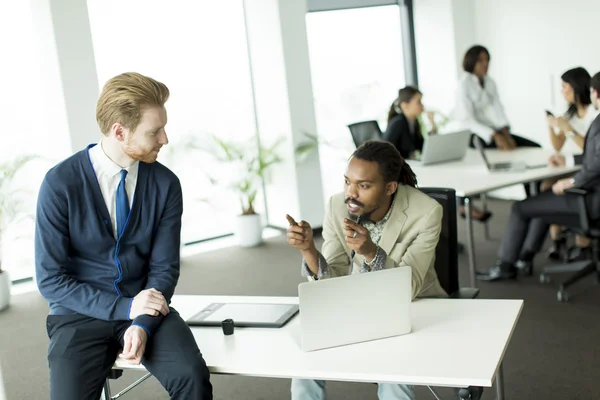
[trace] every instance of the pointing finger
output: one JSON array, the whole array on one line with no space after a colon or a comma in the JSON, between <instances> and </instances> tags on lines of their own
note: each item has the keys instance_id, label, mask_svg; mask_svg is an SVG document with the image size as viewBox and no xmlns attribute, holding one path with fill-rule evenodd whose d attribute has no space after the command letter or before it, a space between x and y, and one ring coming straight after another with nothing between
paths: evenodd
<instances>
[{"instance_id":1,"label":"pointing finger","mask_svg":"<svg viewBox=\"0 0 600 400\"><path fill-rule=\"evenodd\" d=\"M288 214L286 214L286 218L288 222L291 225L289 226L293 226L297 225L296 221Z\"/></svg>"}]
</instances>

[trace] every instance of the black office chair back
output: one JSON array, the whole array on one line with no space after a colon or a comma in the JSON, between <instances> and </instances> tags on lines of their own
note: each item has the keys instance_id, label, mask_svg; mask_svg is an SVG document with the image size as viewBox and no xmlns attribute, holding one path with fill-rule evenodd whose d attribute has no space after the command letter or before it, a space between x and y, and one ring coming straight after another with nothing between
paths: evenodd
<instances>
[{"instance_id":1,"label":"black office chair back","mask_svg":"<svg viewBox=\"0 0 600 400\"><path fill-rule=\"evenodd\" d=\"M449 295L453 295L459 291L459 281L458 277L459 271L458 248L457 219L456 199L455 190L444 188L418 188L423 192L440 203L443 209L442 228L438 244L436 250L435 269L440 283L442 287Z\"/></svg>"},{"instance_id":2,"label":"black office chair back","mask_svg":"<svg viewBox=\"0 0 600 400\"><path fill-rule=\"evenodd\" d=\"M579 225L574 227L569 227L570 230L577 234L591 238L600 238L600 219L594 218L592 217L598 213L591 212L595 206L597 210L599 205L591 201L593 194L584 189L576 188L572 188L565 191L566 196L574 199L577 206L577 210L579 214Z\"/></svg>"},{"instance_id":3,"label":"black office chair back","mask_svg":"<svg viewBox=\"0 0 600 400\"><path fill-rule=\"evenodd\" d=\"M357 148L358 147L365 142L371 140L382 140L383 136L377 121L373 120L369 121L360 122L348 125L350 131L354 142Z\"/></svg>"}]
</instances>

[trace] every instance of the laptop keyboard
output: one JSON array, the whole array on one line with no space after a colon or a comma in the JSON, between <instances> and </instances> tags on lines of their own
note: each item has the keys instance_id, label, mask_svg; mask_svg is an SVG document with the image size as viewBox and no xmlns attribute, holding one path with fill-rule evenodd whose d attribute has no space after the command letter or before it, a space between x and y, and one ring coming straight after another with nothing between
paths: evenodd
<instances>
[{"instance_id":1,"label":"laptop keyboard","mask_svg":"<svg viewBox=\"0 0 600 400\"><path fill-rule=\"evenodd\" d=\"M508 162L503 162L505 163L495 163L494 166L495 169L509 169L512 167L512 163Z\"/></svg>"}]
</instances>

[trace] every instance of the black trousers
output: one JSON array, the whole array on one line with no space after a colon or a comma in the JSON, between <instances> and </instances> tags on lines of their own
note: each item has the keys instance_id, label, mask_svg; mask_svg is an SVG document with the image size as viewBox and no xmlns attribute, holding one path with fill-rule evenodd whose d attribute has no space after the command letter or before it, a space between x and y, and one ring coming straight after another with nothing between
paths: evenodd
<instances>
[{"instance_id":1,"label":"black trousers","mask_svg":"<svg viewBox=\"0 0 600 400\"><path fill-rule=\"evenodd\" d=\"M538 143L514 134L510 134L515 141L517 147L541 147ZM474 148L474 141L479 140L483 144L484 148L497 148L496 144L492 139L492 143L486 143L479 137L475 135L472 135L471 140L470 147ZM528 198L532 196L530 185L528 184L524 184L525 193ZM535 182L537 189L537 193L541 192L540 191L541 181Z\"/></svg>"},{"instance_id":2,"label":"black trousers","mask_svg":"<svg viewBox=\"0 0 600 400\"><path fill-rule=\"evenodd\" d=\"M50 371L50 400L99 400L102 390L103 384L118 354L122 350L124 334L132 321L117 321L109 322L81 315L55 316L50 314L47 318L47 329L50 340L48 355ZM190 329L177 312L172 308L170 313L165 317L159 328L148 340L142 362L146 368L162 385L168 392L171 399L202 400L209 400L213 398L209 372Z\"/></svg>"},{"instance_id":3,"label":"black trousers","mask_svg":"<svg viewBox=\"0 0 600 400\"><path fill-rule=\"evenodd\" d=\"M528 198L513 204L507 228L498 252L498 260L507 263L515 263L523 253L535 254L541 249L551 224L556 224L571 227L579 227L579 216L576 201L572 196L556 195L551 191L545 191L537 196Z\"/></svg>"}]
</instances>

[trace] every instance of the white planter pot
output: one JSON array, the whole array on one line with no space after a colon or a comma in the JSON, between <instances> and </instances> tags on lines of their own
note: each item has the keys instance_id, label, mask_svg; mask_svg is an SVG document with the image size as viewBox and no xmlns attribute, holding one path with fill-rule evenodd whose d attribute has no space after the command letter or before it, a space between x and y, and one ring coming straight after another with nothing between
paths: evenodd
<instances>
[{"instance_id":1,"label":"white planter pot","mask_svg":"<svg viewBox=\"0 0 600 400\"><path fill-rule=\"evenodd\" d=\"M253 214L251 215L238 215L236 218L236 235L240 246L245 247L250 247L259 245L262 241L262 222L260 214Z\"/></svg>"},{"instance_id":2,"label":"white planter pot","mask_svg":"<svg viewBox=\"0 0 600 400\"><path fill-rule=\"evenodd\" d=\"M8 272L4 271L0 274L0 311L2 311L8 307L10 302L10 294L11 284Z\"/></svg>"}]
</instances>

